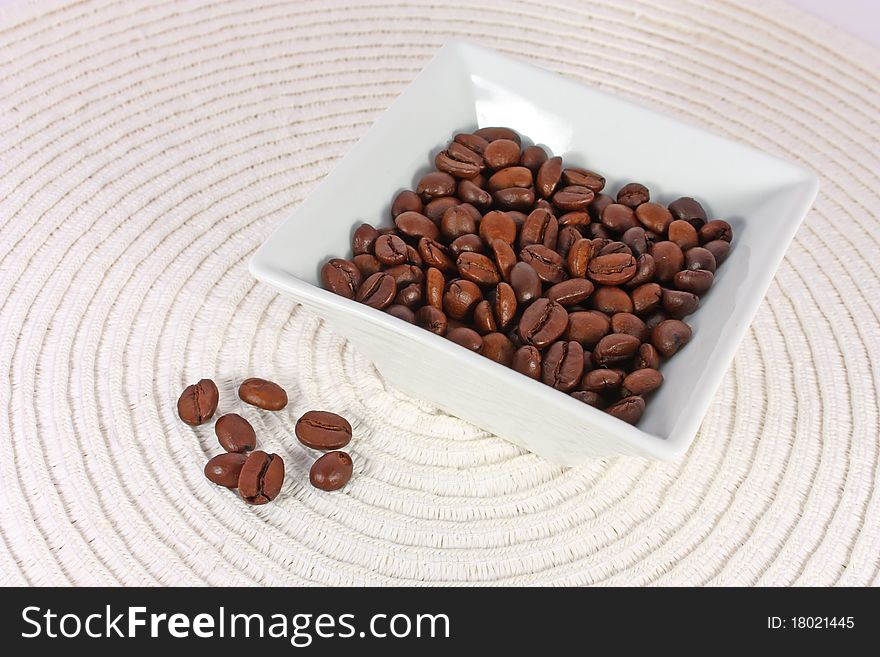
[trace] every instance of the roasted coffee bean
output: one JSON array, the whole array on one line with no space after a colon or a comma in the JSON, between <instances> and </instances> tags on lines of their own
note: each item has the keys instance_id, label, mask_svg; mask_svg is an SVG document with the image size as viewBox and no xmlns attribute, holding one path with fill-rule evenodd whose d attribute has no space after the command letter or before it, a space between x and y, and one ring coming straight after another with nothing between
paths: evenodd
<instances>
[{"instance_id":1,"label":"roasted coffee bean","mask_svg":"<svg viewBox=\"0 0 880 657\"><path fill-rule=\"evenodd\" d=\"M442 311L442 299L445 288L445 278L442 272L434 266L427 270L425 286L425 299L426 303Z\"/></svg>"},{"instance_id":2,"label":"roasted coffee bean","mask_svg":"<svg viewBox=\"0 0 880 657\"><path fill-rule=\"evenodd\" d=\"M451 328L447 331L446 338L462 346L471 351L479 352L482 346L482 338L475 330L465 327Z\"/></svg>"},{"instance_id":3,"label":"roasted coffee bean","mask_svg":"<svg viewBox=\"0 0 880 657\"><path fill-rule=\"evenodd\" d=\"M556 250L563 259L567 259L573 244L582 238L581 234L578 229L572 226L567 226L558 231Z\"/></svg>"},{"instance_id":4,"label":"roasted coffee bean","mask_svg":"<svg viewBox=\"0 0 880 657\"><path fill-rule=\"evenodd\" d=\"M568 317L568 322L564 338L576 341L588 348L592 348L611 331L610 318L602 312L592 310L571 312Z\"/></svg>"},{"instance_id":5,"label":"roasted coffee bean","mask_svg":"<svg viewBox=\"0 0 880 657\"><path fill-rule=\"evenodd\" d=\"M497 325L494 317L492 304L485 299L477 304L474 308L473 324L477 331L482 335L497 331Z\"/></svg>"},{"instance_id":6,"label":"roasted coffee bean","mask_svg":"<svg viewBox=\"0 0 880 657\"><path fill-rule=\"evenodd\" d=\"M329 492L338 490L345 486L351 479L353 471L353 463L349 454L341 451L332 451L323 455L314 462L310 469L309 478L311 485L320 490Z\"/></svg>"},{"instance_id":7,"label":"roasted coffee bean","mask_svg":"<svg viewBox=\"0 0 880 657\"><path fill-rule=\"evenodd\" d=\"M243 381L239 386L238 395L241 400L249 404L265 410L276 411L282 410L288 404L288 397L286 391L276 383L262 378L252 377Z\"/></svg>"},{"instance_id":8,"label":"roasted coffee bean","mask_svg":"<svg viewBox=\"0 0 880 657\"><path fill-rule=\"evenodd\" d=\"M552 286L547 290L545 296L549 299L567 307L577 304L587 299L592 293L594 289L594 285L588 280L579 278L574 278L563 281Z\"/></svg>"},{"instance_id":9,"label":"roasted coffee bean","mask_svg":"<svg viewBox=\"0 0 880 657\"><path fill-rule=\"evenodd\" d=\"M699 229L707 220L707 216L705 211L701 205L694 199L690 197L682 197L669 204L668 208L674 219L688 221L695 229Z\"/></svg>"},{"instance_id":10,"label":"roasted coffee bean","mask_svg":"<svg viewBox=\"0 0 880 657\"><path fill-rule=\"evenodd\" d=\"M600 222L603 213L607 206L614 203L614 198L609 195L601 193L597 193L594 198L588 209L589 216L593 222Z\"/></svg>"},{"instance_id":11,"label":"roasted coffee bean","mask_svg":"<svg viewBox=\"0 0 880 657\"><path fill-rule=\"evenodd\" d=\"M595 408L603 408L603 400L600 394L594 392L583 390L579 390L570 393L570 396L586 404Z\"/></svg>"},{"instance_id":12,"label":"roasted coffee bean","mask_svg":"<svg viewBox=\"0 0 880 657\"><path fill-rule=\"evenodd\" d=\"M709 250L704 247L695 247L688 250L685 254L685 268L688 270L704 270L714 274L716 270L716 261L714 255Z\"/></svg>"},{"instance_id":13,"label":"roasted coffee bean","mask_svg":"<svg viewBox=\"0 0 880 657\"><path fill-rule=\"evenodd\" d=\"M550 249L555 249L557 244L558 228L558 222L555 216L545 209L536 209L528 215L521 228L519 242L519 250L531 245L540 244Z\"/></svg>"},{"instance_id":14,"label":"roasted coffee bean","mask_svg":"<svg viewBox=\"0 0 880 657\"><path fill-rule=\"evenodd\" d=\"M644 203L636 208L635 215L638 221L648 230L663 236L674 219L668 209L661 205L656 203Z\"/></svg>"},{"instance_id":15,"label":"roasted coffee bean","mask_svg":"<svg viewBox=\"0 0 880 657\"><path fill-rule=\"evenodd\" d=\"M729 223L725 221L716 219L708 222L699 228L699 233L700 240L704 245L708 242L717 241L731 242L733 235L732 229Z\"/></svg>"},{"instance_id":16,"label":"roasted coffee bean","mask_svg":"<svg viewBox=\"0 0 880 657\"><path fill-rule=\"evenodd\" d=\"M533 267L527 263L518 261L510 271L509 282L515 293L517 302L521 306L527 305L540 296L542 292L542 285L537 273Z\"/></svg>"},{"instance_id":17,"label":"roasted coffee bean","mask_svg":"<svg viewBox=\"0 0 880 657\"><path fill-rule=\"evenodd\" d=\"M626 230L621 237L621 241L628 246L633 256L637 258L643 254L647 253L649 248L645 230L640 225Z\"/></svg>"},{"instance_id":18,"label":"roasted coffee bean","mask_svg":"<svg viewBox=\"0 0 880 657\"><path fill-rule=\"evenodd\" d=\"M590 216L587 212L581 211L575 211L571 212L567 212L561 215L558 221L560 227L579 227L581 228L590 224L591 220Z\"/></svg>"},{"instance_id":19,"label":"roasted coffee bean","mask_svg":"<svg viewBox=\"0 0 880 657\"><path fill-rule=\"evenodd\" d=\"M491 211L485 215L480 223L479 230L479 234L483 239L486 244L490 244L494 240L499 238L510 245L514 244L517 232L517 225L507 212Z\"/></svg>"},{"instance_id":20,"label":"roasted coffee bean","mask_svg":"<svg viewBox=\"0 0 880 657\"><path fill-rule=\"evenodd\" d=\"M592 350L592 359L596 366L605 367L631 359L635 354L640 346L641 342L637 337L631 335L620 333L612 333L602 338Z\"/></svg>"},{"instance_id":21,"label":"roasted coffee bean","mask_svg":"<svg viewBox=\"0 0 880 657\"><path fill-rule=\"evenodd\" d=\"M629 248L625 243L618 241L611 241L600 249L598 256L601 256L613 254L624 254L631 255L631 252Z\"/></svg>"},{"instance_id":22,"label":"roasted coffee bean","mask_svg":"<svg viewBox=\"0 0 880 657\"><path fill-rule=\"evenodd\" d=\"M644 399L638 396L630 396L622 399L608 406L605 410L607 413L623 421L633 425L637 423L641 418L645 408L645 403Z\"/></svg>"},{"instance_id":23,"label":"roasted coffee bean","mask_svg":"<svg viewBox=\"0 0 880 657\"><path fill-rule=\"evenodd\" d=\"M410 245L407 245L406 249L407 255L406 264L413 265L422 269L423 265L423 261L417 249Z\"/></svg>"},{"instance_id":24,"label":"roasted coffee bean","mask_svg":"<svg viewBox=\"0 0 880 657\"><path fill-rule=\"evenodd\" d=\"M519 163L521 152L519 143L511 140L502 138L491 141L484 151L483 157L487 165L491 168L496 169L500 169L513 167Z\"/></svg>"},{"instance_id":25,"label":"roasted coffee bean","mask_svg":"<svg viewBox=\"0 0 880 657\"><path fill-rule=\"evenodd\" d=\"M362 223L355 231L352 238L352 249L354 255L372 253L374 244L380 233L371 225L367 223Z\"/></svg>"},{"instance_id":26,"label":"roasted coffee bean","mask_svg":"<svg viewBox=\"0 0 880 657\"><path fill-rule=\"evenodd\" d=\"M392 218L396 218L399 215L407 211L422 212L424 208L421 198L415 192L408 190L403 190L395 198L392 204L391 210Z\"/></svg>"},{"instance_id":27,"label":"roasted coffee bean","mask_svg":"<svg viewBox=\"0 0 880 657\"><path fill-rule=\"evenodd\" d=\"M427 203L424 207L423 213L432 221L437 225L441 220L442 216L448 208L462 204L458 197L450 196L436 198Z\"/></svg>"},{"instance_id":28,"label":"roasted coffee bean","mask_svg":"<svg viewBox=\"0 0 880 657\"><path fill-rule=\"evenodd\" d=\"M548 158L548 156L545 150L539 146L535 145L523 149L521 158L520 159L520 164L530 169L533 173L537 173L540 167Z\"/></svg>"},{"instance_id":29,"label":"roasted coffee bean","mask_svg":"<svg viewBox=\"0 0 880 657\"><path fill-rule=\"evenodd\" d=\"M643 395L651 393L661 386L663 381L663 377L661 373L655 369L650 369L646 368L636 370L626 376L623 381L623 385L624 394L628 396L635 395Z\"/></svg>"},{"instance_id":30,"label":"roasted coffee bean","mask_svg":"<svg viewBox=\"0 0 880 657\"><path fill-rule=\"evenodd\" d=\"M639 226L639 222L636 219L635 213L631 207L618 203L613 203L608 205L604 209L601 216L601 223L611 230L617 233L623 233L628 230Z\"/></svg>"},{"instance_id":31,"label":"roasted coffee bean","mask_svg":"<svg viewBox=\"0 0 880 657\"><path fill-rule=\"evenodd\" d=\"M435 240L427 238L423 238L419 241L418 250L424 264L429 267L433 267L443 271L454 271L455 267L446 247Z\"/></svg>"},{"instance_id":32,"label":"roasted coffee bean","mask_svg":"<svg viewBox=\"0 0 880 657\"><path fill-rule=\"evenodd\" d=\"M384 265L395 265L405 263L407 256L406 243L398 236L385 234L387 235L381 235L377 238L374 247L375 255Z\"/></svg>"},{"instance_id":33,"label":"roasted coffee bean","mask_svg":"<svg viewBox=\"0 0 880 657\"><path fill-rule=\"evenodd\" d=\"M683 322L677 319L669 319L662 322L653 328L651 334L651 343L662 356L670 357L676 353L679 349L690 341L692 334L691 328Z\"/></svg>"},{"instance_id":34,"label":"roasted coffee bean","mask_svg":"<svg viewBox=\"0 0 880 657\"><path fill-rule=\"evenodd\" d=\"M649 191L645 186L638 183L628 183L619 190L617 196L617 203L625 205L634 208L648 202L650 198Z\"/></svg>"},{"instance_id":35,"label":"roasted coffee bean","mask_svg":"<svg viewBox=\"0 0 880 657\"><path fill-rule=\"evenodd\" d=\"M450 148L440 152L435 156L434 163L436 168L440 171L457 178L470 178L476 175L481 171L482 167L480 162L475 162L465 153L473 153L478 159L480 156L459 145L458 148Z\"/></svg>"},{"instance_id":36,"label":"roasted coffee bean","mask_svg":"<svg viewBox=\"0 0 880 657\"><path fill-rule=\"evenodd\" d=\"M642 343L649 338L649 332L643 320L631 313L616 313L611 318L611 328L613 333L633 335Z\"/></svg>"},{"instance_id":37,"label":"roasted coffee bean","mask_svg":"<svg viewBox=\"0 0 880 657\"><path fill-rule=\"evenodd\" d=\"M723 240L713 240L715 241L706 242L703 246L704 249L708 251L713 255L716 266L720 266L726 259L730 250L730 243Z\"/></svg>"},{"instance_id":38,"label":"roasted coffee bean","mask_svg":"<svg viewBox=\"0 0 880 657\"><path fill-rule=\"evenodd\" d=\"M714 280L714 274L706 270L694 270L686 269L675 274L673 281L676 289L692 293L697 295L701 295L708 291Z\"/></svg>"},{"instance_id":39,"label":"roasted coffee bean","mask_svg":"<svg viewBox=\"0 0 880 657\"><path fill-rule=\"evenodd\" d=\"M489 142L484 138L478 135L469 133L460 133L455 135L454 142L459 144L481 155L483 154Z\"/></svg>"},{"instance_id":40,"label":"roasted coffee bean","mask_svg":"<svg viewBox=\"0 0 880 657\"><path fill-rule=\"evenodd\" d=\"M497 140L502 139L513 141L518 145L521 144L521 140L520 135L510 128L504 127L484 127L475 131L473 135L481 137L490 143Z\"/></svg>"},{"instance_id":41,"label":"roasted coffee bean","mask_svg":"<svg viewBox=\"0 0 880 657\"><path fill-rule=\"evenodd\" d=\"M456 279L449 283L443 298L443 309L447 316L453 319L462 320L471 312L473 308L482 298L482 294L479 287L471 281L463 279Z\"/></svg>"},{"instance_id":42,"label":"roasted coffee bean","mask_svg":"<svg viewBox=\"0 0 880 657\"><path fill-rule=\"evenodd\" d=\"M382 263L372 254L361 254L353 257L353 262L357 267L364 279L377 272L381 271L382 267Z\"/></svg>"},{"instance_id":43,"label":"roasted coffee bean","mask_svg":"<svg viewBox=\"0 0 880 657\"><path fill-rule=\"evenodd\" d=\"M599 223L591 223L586 228L586 234L588 237L595 238L609 239L613 237L613 233L606 227Z\"/></svg>"},{"instance_id":44,"label":"roasted coffee bean","mask_svg":"<svg viewBox=\"0 0 880 657\"><path fill-rule=\"evenodd\" d=\"M499 190L493 193L493 199L499 206L507 210L529 210L535 201L534 190L530 188L512 187Z\"/></svg>"},{"instance_id":45,"label":"roasted coffee bean","mask_svg":"<svg viewBox=\"0 0 880 657\"><path fill-rule=\"evenodd\" d=\"M542 358L539 349L531 345L524 345L516 350L514 354L512 366L516 371L533 379L540 379L542 370Z\"/></svg>"},{"instance_id":46,"label":"roasted coffee bean","mask_svg":"<svg viewBox=\"0 0 880 657\"><path fill-rule=\"evenodd\" d=\"M424 287L422 283L411 283L399 288L398 292L393 301L393 305L402 305L411 308L416 308L421 306L424 298ZM422 270L418 270L420 274Z\"/></svg>"},{"instance_id":47,"label":"roasted coffee bean","mask_svg":"<svg viewBox=\"0 0 880 657\"><path fill-rule=\"evenodd\" d=\"M241 469L238 480L239 493L246 502L257 505L264 504L276 498L280 492L284 478L284 464L282 458L276 454L268 454L260 449L251 452Z\"/></svg>"},{"instance_id":48,"label":"roasted coffee bean","mask_svg":"<svg viewBox=\"0 0 880 657\"><path fill-rule=\"evenodd\" d=\"M502 282L496 287L494 305L494 314L496 323L499 329L504 330L513 320L516 314L517 306L516 292L508 283Z\"/></svg>"},{"instance_id":49,"label":"roasted coffee bean","mask_svg":"<svg viewBox=\"0 0 880 657\"><path fill-rule=\"evenodd\" d=\"M587 372L583 375L580 386L583 390L596 393L603 393L612 391L618 389L622 383L623 377L618 370L603 368L599 368Z\"/></svg>"},{"instance_id":50,"label":"roasted coffee bean","mask_svg":"<svg viewBox=\"0 0 880 657\"><path fill-rule=\"evenodd\" d=\"M465 252L458 256L456 263L460 275L464 278L480 285L496 285L501 279L500 275L493 261L484 255L475 253Z\"/></svg>"},{"instance_id":51,"label":"roasted coffee bean","mask_svg":"<svg viewBox=\"0 0 880 657\"><path fill-rule=\"evenodd\" d=\"M567 277L563 259L558 253L540 244L528 246L521 250L520 257L521 261L530 265L535 271L540 279L545 282L551 284L559 283Z\"/></svg>"},{"instance_id":52,"label":"roasted coffee bean","mask_svg":"<svg viewBox=\"0 0 880 657\"><path fill-rule=\"evenodd\" d=\"M671 281L676 273L684 268L684 255L680 247L673 242L667 241L662 241L655 244L651 247L650 253L654 260L655 266L655 276L658 281L666 283Z\"/></svg>"},{"instance_id":53,"label":"roasted coffee bean","mask_svg":"<svg viewBox=\"0 0 880 657\"><path fill-rule=\"evenodd\" d=\"M499 332L494 332L486 334L482 338L482 344L480 353L486 357L505 366L510 367L512 363L515 349L509 338L505 335Z\"/></svg>"},{"instance_id":54,"label":"roasted coffee bean","mask_svg":"<svg viewBox=\"0 0 880 657\"><path fill-rule=\"evenodd\" d=\"M295 427L295 434L302 444L313 449L324 450L338 449L348 444L352 437L352 427L346 419L333 412L313 410L305 413L297 421Z\"/></svg>"},{"instance_id":55,"label":"roasted coffee bean","mask_svg":"<svg viewBox=\"0 0 880 657\"><path fill-rule=\"evenodd\" d=\"M415 314L412 309L404 305L398 304L394 304L385 309L385 312L406 322L414 324L415 322Z\"/></svg>"},{"instance_id":56,"label":"roasted coffee bean","mask_svg":"<svg viewBox=\"0 0 880 657\"><path fill-rule=\"evenodd\" d=\"M198 383L187 386L179 397L177 404L178 414L182 421L193 426L199 425L211 419L217 408L219 400L219 392L215 383L209 379L202 379Z\"/></svg>"},{"instance_id":57,"label":"roasted coffee bean","mask_svg":"<svg viewBox=\"0 0 880 657\"><path fill-rule=\"evenodd\" d=\"M548 159L541 165L535 178L537 191L542 198L550 198L554 193L561 179L562 169L562 158L557 156Z\"/></svg>"},{"instance_id":58,"label":"roasted coffee bean","mask_svg":"<svg viewBox=\"0 0 880 657\"><path fill-rule=\"evenodd\" d=\"M397 286L394 277L384 272L379 272L366 279L360 288L355 299L360 302L374 308L381 309L386 307L392 303L397 293Z\"/></svg>"},{"instance_id":59,"label":"roasted coffee bean","mask_svg":"<svg viewBox=\"0 0 880 657\"><path fill-rule=\"evenodd\" d=\"M557 190L552 198L552 202L556 207L565 212L580 211L585 211L596 195L590 188L576 185L570 185Z\"/></svg>"},{"instance_id":60,"label":"roasted coffee bean","mask_svg":"<svg viewBox=\"0 0 880 657\"><path fill-rule=\"evenodd\" d=\"M511 271L513 267L517 262L517 257L511 246L506 241L499 239L491 240L490 247L494 255L495 263L497 269L503 279L509 281Z\"/></svg>"},{"instance_id":61,"label":"roasted coffee bean","mask_svg":"<svg viewBox=\"0 0 880 657\"><path fill-rule=\"evenodd\" d=\"M542 360L542 379L544 383L556 389L569 392L579 384L583 371L583 349L579 343L574 341L557 341L550 346Z\"/></svg>"},{"instance_id":62,"label":"roasted coffee bean","mask_svg":"<svg viewBox=\"0 0 880 657\"><path fill-rule=\"evenodd\" d=\"M336 258L332 258L322 267L321 274L322 285L326 289L334 293L349 299L353 299L359 287L363 281L363 277L360 271L352 261Z\"/></svg>"},{"instance_id":63,"label":"roasted coffee bean","mask_svg":"<svg viewBox=\"0 0 880 657\"><path fill-rule=\"evenodd\" d=\"M398 290L414 283L421 283L424 279L424 274L422 269L414 265L403 264L401 265L396 265L385 270L385 273L393 277L397 286Z\"/></svg>"},{"instance_id":64,"label":"roasted coffee bean","mask_svg":"<svg viewBox=\"0 0 880 657\"><path fill-rule=\"evenodd\" d=\"M562 180L565 185L572 186L570 185L586 187L596 193L601 192L605 185L605 178L599 174L582 168L574 167L562 170Z\"/></svg>"},{"instance_id":65,"label":"roasted coffee bean","mask_svg":"<svg viewBox=\"0 0 880 657\"><path fill-rule=\"evenodd\" d=\"M212 482L218 485L233 489L238 487L238 482L241 470L248 457L245 453L239 453L231 452L217 455L211 458L205 466L204 471L206 477Z\"/></svg>"},{"instance_id":66,"label":"roasted coffee bean","mask_svg":"<svg viewBox=\"0 0 880 657\"><path fill-rule=\"evenodd\" d=\"M647 314L642 317L646 324L649 330L654 330L652 329L664 321L670 319L669 315L659 305L656 309Z\"/></svg>"},{"instance_id":67,"label":"roasted coffee bean","mask_svg":"<svg viewBox=\"0 0 880 657\"><path fill-rule=\"evenodd\" d=\"M633 370L646 369L652 369L657 370L660 366L660 357L653 345L649 343L644 343L639 348L639 350L633 362Z\"/></svg>"},{"instance_id":68,"label":"roasted coffee bean","mask_svg":"<svg viewBox=\"0 0 880 657\"><path fill-rule=\"evenodd\" d=\"M455 178L447 173L440 171L434 171L423 176L419 181L416 190L416 192L421 198L426 203L436 198L441 197L452 196L455 194L456 186Z\"/></svg>"},{"instance_id":69,"label":"roasted coffee bean","mask_svg":"<svg viewBox=\"0 0 880 657\"><path fill-rule=\"evenodd\" d=\"M455 258L463 252L484 253L484 245L482 240L478 234L470 234L454 239L449 246L449 250Z\"/></svg>"},{"instance_id":70,"label":"roasted coffee bean","mask_svg":"<svg viewBox=\"0 0 880 657\"><path fill-rule=\"evenodd\" d=\"M584 278L587 274L593 248L591 241L585 238L581 238L572 245L568 253L566 261L569 274L573 277Z\"/></svg>"},{"instance_id":71,"label":"roasted coffee bean","mask_svg":"<svg viewBox=\"0 0 880 657\"><path fill-rule=\"evenodd\" d=\"M664 288L662 292L661 302L664 309L672 318L680 319L694 312L697 308L699 304L699 297L692 293L678 290L672 290Z\"/></svg>"},{"instance_id":72,"label":"roasted coffee bean","mask_svg":"<svg viewBox=\"0 0 880 657\"><path fill-rule=\"evenodd\" d=\"M480 208L484 208L490 205L492 201L491 195L486 191L477 186L470 180L463 180L459 182L457 193L459 199L465 203L469 203Z\"/></svg>"},{"instance_id":73,"label":"roasted coffee bean","mask_svg":"<svg viewBox=\"0 0 880 657\"><path fill-rule=\"evenodd\" d=\"M669 241L674 242L684 251L699 245L699 238L696 229L688 222L684 220L675 220L668 226L668 237Z\"/></svg>"},{"instance_id":74,"label":"roasted coffee bean","mask_svg":"<svg viewBox=\"0 0 880 657\"><path fill-rule=\"evenodd\" d=\"M471 234L476 232L476 222L471 214L464 205L458 205L450 208L442 215L440 226L440 231L443 237L449 241L466 234Z\"/></svg>"},{"instance_id":75,"label":"roasted coffee bean","mask_svg":"<svg viewBox=\"0 0 880 657\"><path fill-rule=\"evenodd\" d=\"M420 213L414 212L404 212L396 217L395 224L400 232L405 236L410 238L417 239L424 237L431 239L437 239L439 236L439 231L437 225L426 216Z\"/></svg>"},{"instance_id":76,"label":"roasted coffee bean","mask_svg":"<svg viewBox=\"0 0 880 657\"><path fill-rule=\"evenodd\" d=\"M448 321L445 313L441 310L431 305L425 305L416 312L416 321L417 325L434 333L440 336L445 336L448 326Z\"/></svg>"},{"instance_id":77,"label":"roasted coffee bean","mask_svg":"<svg viewBox=\"0 0 880 657\"><path fill-rule=\"evenodd\" d=\"M643 316L653 311L659 306L662 296L662 290L659 284L655 283L646 283L634 289L631 293L631 297L633 305L633 312L637 315Z\"/></svg>"},{"instance_id":78,"label":"roasted coffee bean","mask_svg":"<svg viewBox=\"0 0 880 657\"><path fill-rule=\"evenodd\" d=\"M614 286L598 286L589 300L591 307L595 309L610 315L623 312L632 313L634 309L630 296L621 288Z\"/></svg>"},{"instance_id":79,"label":"roasted coffee bean","mask_svg":"<svg viewBox=\"0 0 880 657\"><path fill-rule=\"evenodd\" d=\"M487 182L486 188L488 192L493 193L510 188L529 188L533 183L532 171L524 167L515 166L511 166L500 170L489 178ZM500 142L493 142L491 146Z\"/></svg>"},{"instance_id":80,"label":"roasted coffee bean","mask_svg":"<svg viewBox=\"0 0 880 657\"><path fill-rule=\"evenodd\" d=\"M637 269L636 260L632 255L624 253L612 253L614 254L601 255L590 260L587 269L587 276L595 283L602 285L622 285L631 279L635 274Z\"/></svg>"},{"instance_id":81,"label":"roasted coffee bean","mask_svg":"<svg viewBox=\"0 0 880 657\"><path fill-rule=\"evenodd\" d=\"M636 273L625 285L626 288L632 289L648 282L652 280L654 276L656 267L653 257L648 253L644 253L636 258Z\"/></svg>"},{"instance_id":82,"label":"roasted coffee bean","mask_svg":"<svg viewBox=\"0 0 880 657\"><path fill-rule=\"evenodd\" d=\"M565 332L568 322L568 314L562 306L552 301L543 298L535 301L523 312L518 329L519 335L523 342L541 348L554 342Z\"/></svg>"},{"instance_id":83,"label":"roasted coffee bean","mask_svg":"<svg viewBox=\"0 0 880 657\"><path fill-rule=\"evenodd\" d=\"M251 424L239 414L231 413L221 416L215 423L214 430L220 444L226 452L234 452L241 453L256 449L256 434Z\"/></svg>"}]
</instances>

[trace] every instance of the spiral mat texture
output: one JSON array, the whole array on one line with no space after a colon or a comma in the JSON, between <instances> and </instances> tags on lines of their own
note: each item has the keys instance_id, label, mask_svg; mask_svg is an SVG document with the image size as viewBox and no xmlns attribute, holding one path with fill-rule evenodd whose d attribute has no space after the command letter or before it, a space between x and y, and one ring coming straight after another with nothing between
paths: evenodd
<instances>
[{"instance_id":1,"label":"spiral mat texture","mask_svg":"<svg viewBox=\"0 0 880 657\"><path fill-rule=\"evenodd\" d=\"M0 455L0 583L9 584L217 585L222 584L877 584L880 553L878 390L880 383L880 195L880 54L783 4L734 2L572 2L537 0L432 3L376 2L118 2L4 3L0 33L0 431L4 445ZM367 361L314 317L251 278L246 263L257 247L352 146L446 40L454 36L480 43L809 166L823 185L688 454L675 464L605 458L574 469L560 468L393 389ZM261 447L282 454L289 473L278 501L254 508L205 479L201 468L219 450L211 425L191 429L176 418L174 402L185 384L208 375L219 382L222 412L242 412L256 427ZM319 493L307 484L311 456L291 435L296 417L311 407L339 411L353 423L355 476L342 493ZM237 401L236 384L254 374L285 384L293 401L282 413L261 412Z\"/></svg>"}]
</instances>

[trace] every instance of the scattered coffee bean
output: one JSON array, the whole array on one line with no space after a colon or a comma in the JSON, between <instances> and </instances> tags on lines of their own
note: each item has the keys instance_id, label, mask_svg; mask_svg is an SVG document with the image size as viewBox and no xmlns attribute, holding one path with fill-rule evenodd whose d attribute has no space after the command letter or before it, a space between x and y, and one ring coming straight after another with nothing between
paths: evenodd
<instances>
[{"instance_id":1,"label":"scattered coffee bean","mask_svg":"<svg viewBox=\"0 0 880 657\"><path fill-rule=\"evenodd\" d=\"M224 453L213 457L209 460L204 469L205 476L215 484L229 488L237 488L239 476L243 466L248 457L245 453Z\"/></svg>"},{"instance_id":2,"label":"scattered coffee bean","mask_svg":"<svg viewBox=\"0 0 880 657\"><path fill-rule=\"evenodd\" d=\"M198 383L187 386L179 398L177 404L178 414L182 421L193 426L199 425L211 419L217 408L219 400L219 392L215 383L209 379L202 379Z\"/></svg>"},{"instance_id":3,"label":"scattered coffee bean","mask_svg":"<svg viewBox=\"0 0 880 657\"><path fill-rule=\"evenodd\" d=\"M309 477L310 482L314 487L324 491L333 491L338 490L345 486L351 479L353 470L353 461L348 453L340 451L332 451L323 455L314 462L310 470Z\"/></svg>"},{"instance_id":4,"label":"scattered coffee bean","mask_svg":"<svg viewBox=\"0 0 880 657\"><path fill-rule=\"evenodd\" d=\"M221 446L228 452L234 452L241 453L253 450L256 446L256 434L251 424L239 414L231 413L221 416L215 423L215 433Z\"/></svg>"},{"instance_id":5,"label":"scattered coffee bean","mask_svg":"<svg viewBox=\"0 0 880 657\"><path fill-rule=\"evenodd\" d=\"M260 450L255 450L248 455L246 460L241 468L238 480L239 493L246 502L257 505L264 504L276 498L280 491L284 480L284 464L282 458L276 454L269 454Z\"/></svg>"},{"instance_id":6,"label":"scattered coffee bean","mask_svg":"<svg viewBox=\"0 0 880 657\"><path fill-rule=\"evenodd\" d=\"M313 449L324 450L333 450L346 446L352 439L352 427L346 419L334 413L326 411L313 411L307 412L297 420L295 427L295 434L301 443Z\"/></svg>"},{"instance_id":7,"label":"scattered coffee bean","mask_svg":"<svg viewBox=\"0 0 880 657\"><path fill-rule=\"evenodd\" d=\"M278 411L283 409L288 404L288 397L286 391L276 383L260 378L253 377L247 379L241 383L238 393L241 400L247 403L265 410Z\"/></svg>"}]
</instances>

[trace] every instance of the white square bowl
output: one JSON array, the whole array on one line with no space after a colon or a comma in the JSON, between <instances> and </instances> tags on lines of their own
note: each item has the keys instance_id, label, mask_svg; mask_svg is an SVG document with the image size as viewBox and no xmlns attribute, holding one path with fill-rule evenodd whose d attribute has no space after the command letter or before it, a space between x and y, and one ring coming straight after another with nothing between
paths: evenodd
<instances>
[{"instance_id":1,"label":"white square bowl","mask_svg":"<svg viewBox=\"0 0 880 657\"><path fill-rule=\"evenodd\" d=\"M559 464L575 465L596 456L633 455L670 460L688 449L716 390L819 186L814 176L802 168L497 53L462 42L447 43L330 174L262 246L249 263L252 274L306 306L373 361L385 378L401 389ZM653 396L637 428L418 327L320 288L319 269L329 257L349 255L352 232L362 222L390 225L390 202L398 190L412 188L453 134L491 125L509 126L573 166L583 166L603 173L612 192L628 181L639 181L650 188L652 199L665 204L682 195L700 199L711 218L725 218L734 226L734 246L697 311L686 320L695 330L691 342L661 367L666 381Z\"/></svg>"}]
</instances>

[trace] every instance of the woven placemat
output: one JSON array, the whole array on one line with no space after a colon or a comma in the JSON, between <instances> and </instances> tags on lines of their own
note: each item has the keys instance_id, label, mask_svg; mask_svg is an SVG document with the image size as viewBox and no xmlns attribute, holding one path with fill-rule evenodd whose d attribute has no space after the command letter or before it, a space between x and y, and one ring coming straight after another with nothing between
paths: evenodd
<instances>
[{"instance_id":1,"label":"woven placemat","mask_svg":"<svg viewBox=\"0 0 880 657\"><path fill-rule=\"evenodd\" d=\"M735 2L564 2L560 0L460 2L93 2L3 3L0 31L0 474L0 582L7 584L391 584L437 583L534 584L877 584L880 565L880 500L878 496L878 385L880 381L880 195L880 54L782 4ZM675 464L605 458L574 469L560 468L395 390L359 355L312 316L248 276L247 261L256 248L326 174L448 38L469 39L803 164L820 175L822 188L687 455ZM254 508L203 478L202 465L219 450L210 425L193 430L177 420L174 402L184 385L207 375L219 382L222 412L239 411L254 423L262 446L283 456L289 473L279 500ZM354 424L355 477L342 493L317 493L306 483L310 458L291 435L294 420L311 407L339 411ZM263 413L242 405L234 394L239 380L254 374L285 384L293 401L282 414Z\"/></svg>"}]
</instances>

